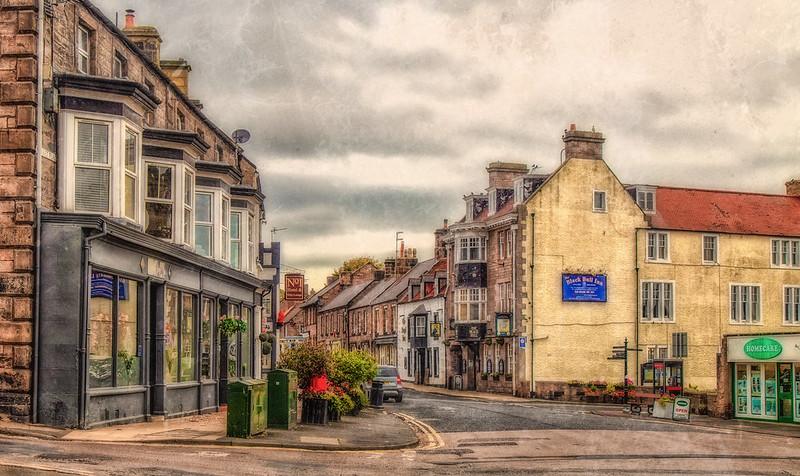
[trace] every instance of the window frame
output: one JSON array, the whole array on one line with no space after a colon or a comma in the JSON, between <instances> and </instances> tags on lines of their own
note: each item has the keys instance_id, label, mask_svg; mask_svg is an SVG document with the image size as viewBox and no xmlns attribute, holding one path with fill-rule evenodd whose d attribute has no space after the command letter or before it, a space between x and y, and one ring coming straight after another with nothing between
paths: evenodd
<instances>
[{"instance_id":1,"label":"window frame","mask_svg":"<svg viewBox=\"0 0 800 476\"><path fill-rule=\"evenodd\" d=\"M719 250L720 240L719 235L713 234L703 234L701 238L701 260L704 265L719 265ZM709 238L713 239L714 245L713 254L714 252L714 260L706 260L706 239Z\"/></svg>"},{"instance_id":2,"label":"window frame","mask_svg":"<svg viewBox=\"0 0 800 476\"><path fill-rule=\"evenodd\" d=\"M183 167L182 208L182 243L189 247L194 248L194 225L195 191L196 185L194 171L187 167ZM188 215L189 219L188 224L186 219ZM187 191L187 183L189 186Z\"/></svg>"},{"instance_id":3,"label":"window frame","mask_svg":"<svg viewBox=\"0 0 800 476\"><path fill-rule=\"evenodd\" d=\"M469 235L465 236L457 237L458 251L455 257L457 262L455 263L486 262L486 253L487 239L485 236L475 235ZM474 249L478 257L473 259L473 251Z\"/></svg>"},{"instance_id":4,"label":"window frame","mask_svg":"<svg viewBox=\"0 0 800 476\"><path fill-rule=\"evenodd\" d=\"M454 301L456 322L480 322L486 320L487 298L487 288L457 288L454 292ZM478 319L472 319L472 310L475 305L477 307ZM466 316L463 315L466 309ZM477 293L477 299L475 296Z\"/></svg>"},{"instance_id":5,"label":"window frame","mask_svg":"<svg viewBox=\"0 0 800 476\"><path fill-rule=\"evenodd\" d=\"M170 238L160 237L157 238L173 243L177 242L178 218L176 211L177 207L177 200L179 189L176 178L180 169L177 164L168 162L148 159L143 162L144 183L143 184L145 191L142 199L144 204L143 209L144 215L143 220L144 232L148 234L147 229L147 202L153 203L168 204L172 206L171 230L171 234ZM149 166L164 167L172 169L171 182L171 199L164 199L156 197L149 197ZM157 235L149 235L155 237Z\"/></svg>"},{"instance_id":6,"label":"window frame","mask_svg":"<svg viewBox=\"0 0 800 476\"><path fill-rule=\"evenodd\" d=\"M592 211L596 213L608 213L608 195L605 190L593 189L592 198ZM598 195L602 197L602 207L598 208L597 206L597 199Z\"/></svg>"},{"instance_id":7,"label":"window frame","mask_svg":"<svg viewBox=\"0 0 800 476\"><path fill-rule=\"evenodd\" d=\"M671 262L671 255L670 250L671 240L670 233L665 231L648 230L645 235L645 257L647 262L662 263L667 263ZM660 257L661 238L664 238L665 242L665 253L664 257ZM651 250L650 240L650 236L654 236L653 253L654 253L651 257L650 248Z\"/></svg>"},{"instance_id":8,"label":"window frame","mask_svg":"<svg viewBox=\"0 0 800 476\"><path fill-rule=\"evenodd\" d=\"M141 210L140 201L140 182L139 178L141 173L142 156L141 135L127 125L123 125L123 145L122 168L123 181L122 186L122 217L130 220L136 223L140 223L140 214ZM133 180L134 206L134 217L129 217L126 210L127 180L130 176ZM133 171L129 171L127 163L127 141L129 133L133 135L134 140L135 158L135 167Z\"/></svg>"},{"instance_id":9,"label":"window frame","mask_svg":"<svg viewBox=\"0 0 800 476\"><path fill-rule=\"evenodd\" d=\"M209 245L209 254L200 253L196 241L198 234L196 229L193 234L194 236L194 249L197 254L210 258L214 258L215 238L214 240L215 230L215 203L216 203L214 191L196 187L195 185L195 206L194 210L195 214L200 210L197 206L197 195L205 195L209 196L209 217L210 221L202 221L197 219L197 216L194 217L194 226L195 228L201 227L208 228L210 240Z\"/></svg>"},{"instance_id":10,"label":"window frame","mask_svg":"<svg viewBox=\"0 0 800 476\"><path fill-rule=\"evenodd\" d=\"M218 304L216 299L210 295L199 295L199 322L200 324L198 328L199 376L200 381L214 381L216 377L216 346L218 343L215 337L216 335L218 312ZM206 378L203 373L203 316L206 303L210 303L209 330L208 341L209 339L209 360L208 375Z\"/></svg>"},{"instance_id":11,"label":"window frame","mask_svg":"<svg viewBox=\"0 0 800 476\"><path fill-rule=\"evenodd\" d=\"M427 326L428 316L424 314L414 315L414 337L417 338L423 337L427 337Z\"/></svg>"},{"instance_id":12,"label":"window frame","mask_svg":"<svg viewBox=\"0 0 800 476\"><path fill-rule=\"evenodd\" d=\"M688 350L689 346L688 339L688 332L673 332L671 335L671 357L674 358L680 358L678 359L688 358Z\"/></svg>"},{"instance_id":13,"label":"window frame","mask_svg":"<svg viewBox=\"0 0 800 476\"><path fill-rule=\"evenodd\" d=\"M76 212L114 215L114 203L113 190L115 189L114 164L115 160L114 155L114 122L111 120L105 120L81 117L76 117L74 121L74 150L72 172L72 190L73 208ZM107 200L108 206L105 211L87 210L78 210L76 194L77 190L77 169L85 169L104 170L108 172ZM88 124L105 126L107 130L106 143L106 164L100 164L93 162L80 162L78 150L79 142L79 133L81 124Z\"/></svg>"},{"instance_id":14,"label":"window frame","mask_svg":"<svg viewBox=\"0 0 800 476\"><path fill-rule=\"evenodd\" d=\"M229 259L231 267L238 270L242 270L242 264L244 256L243 252L242 239L243 217L246 216L246 210L238 208L234 208L230 210L229 227ZM238 237L234 239L233 232L233 228L234 216L238 216ZM238 263L234 263L233 257L234 255L233 251L235 244L238 246Z\"/></svg>"},{"instance_id":15,"label":"window frame","mask_svg":"<svg viewBox=\"0 0 800 476\"><path fill-rule=\"evenodd\" d=\"M734 325L764 325L763 312L763 296L762 285L759 283L729 283L729 296L728 300L729 312L729 324ZM734 307L734 291L735 287L738 291L744 288L748 289L747 297L748 301L746 303L750 309L749 313L746 320L742 317L738 317L739 306L745 306L745 300L738 298L738 296L743 296L741 293L737 292L737 299ZM758 308L754 307L753 293L753 289L758 289ZM753 311L757 309L758 313L758 320L753 321ZM736 308L737 319L734 319L734 314Z\"/></svg>"},{"instance_id":16,"label":"window frame","mask_svg":"<svg viewBox=\"0 0 800 476\"><path fill-rule=\"evenodd\" d=\"M90 75L92 72L92 63L91 59L93 46L92 43L92 29L80 22L78 22L75 41L75 68L78 73ZM82 48L82 34L85 34L86 41L85 44L85 48ZM81 59L84 58L86 62L86 66L85 71L82 65Z\"/></svg>"},{"instance_id":17,"label":"window frame","mask_svg":"<svg viewBox=\"0 0 800 476\"><path fill-rule=\"evenodd\" d=\"M247 229L248 233L247 250L247 269L250 273L254 273L256 269L256 258L255 243L257 242L256 235L257 230L255 220L255 215L252 213L247 213Z\"/></svg>"},{"instance_id":18,"label":"window frame","mask_svg":"<svg viewBox=\"0 0 800 476\"><path fill-rule=\"evenodd\" d=\"M676 285L674 280L645 279L640 281L639 288L639 308L638 312L640 322L645 323L654 323L673 324L677 322L676 309ZM669 301L671 314L669 319L665 319L664 306L665 300L664 285L666 284L670 285L670 297ZM659 299L656 310L659 316L653 316L653 299ZM660 285L659 294L657 298L653 298L655 289L654 283ZM645 299L645 289L647 288L647 299Z\"/></svg>"},{"instance_id":19,"label":"window frame","mask_svg":"<svg viewBox=\"0 0 800 476\"><path fill-rule=\"evenodd\" d=\"M800 326L800 285L783 285L782 302L782 324L785 326ZM787 298L791 293L791 299L787 302Z\"/></svg>"},{"instance_id":20,"label":"window frame","mask_svg":"<svg viewBox=\"0 0 800 476\"><path fill-rule=\"evenodd\" d=\"M650 214L655 213L656 205L656 194L654 190L637 188L636 191L636 202L640 209L644 212ZM647 207L647 201L649 195L651 199L651 207Z\"/></svg>"},{"instance_id":21,"label":"window frame","mask_svg":"<svg viewBox=\"0 0 800 476\"><path fill-rule=\"evenodd\" d=\"M128 63L127 59L124 54L123 54L117 50L115 50L112 57L112 77L119 79L128 79Z\"/></svg>"},{"instance_id":22,"label":"window frame","mask_svg":"<svg viewBox=\"0 0 800 476\"><path fill-rule=\"evenodd\" d=\"M800 269L800 239L792 238L772 238L770 241L770 262L772 268L791 269ZM786 262L783 261L785 256ZM784 243L786 246L784 250Z\"/></svg>"},{"instance_id":23,"label":"window frame","mask_svg":"<svg viewBox=\"0 0 800 476\"><path fill-rule=\"evenodd\" d=\"M165 385L177 385L189 382L197 382L201 381L200 374L199 356L200 334L198 331L198 323L200 320L200 312L198 312L198 304L200 301L198 293L183 288L172 286L166 286L164 290L164 326L166 326L167 320L166 314L168 309L167 304L169 290L177 292L177 326L178 330L177 335L177 369L176 380L172 382L166 382L166 377L168 373L166 368L167 362L166 358L167 348L165 343L164 350L164 367L163 372ZM182 332L184 325L184 300L185 296L190 296L192 300L192 306L193 312L192 321L192 335L191 340L194 347L193 352L194 366L192 378L187 380L183 379L182 374L183 345ZM166 335L166 328L164 332Z\"/></svg>"},{"instance_id":24,"label":"window frame","mask_svg":"<svg viewBox=\"0 0 800 476\"><path fill-rule=\"evenodd\" d=\"M220 215L220 239L221 253L218 255L220 260L226 263L230 263L230 228L231 200L229 195L222 193L220 203L221 210Z\"/></svg>"}]
</instances>

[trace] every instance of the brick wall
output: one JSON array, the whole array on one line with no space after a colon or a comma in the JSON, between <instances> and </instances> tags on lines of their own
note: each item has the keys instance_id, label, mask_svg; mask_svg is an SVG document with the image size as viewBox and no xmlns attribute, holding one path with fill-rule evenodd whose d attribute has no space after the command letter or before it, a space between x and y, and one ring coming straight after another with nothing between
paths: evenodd
<instances>
[{"instance_id":1,"label":"brick wall","mask_svg":"<svg viewBox=\"0 0 800 476\"><path fill-rule=\"evenodd\" d=\"M37 98L36 87L38 33L37 1L33 0L0 0L0 413L21 421L29 421L31 413L32 352L33 268L35 181L35 146Z\"/></svg>"}]
</instances>

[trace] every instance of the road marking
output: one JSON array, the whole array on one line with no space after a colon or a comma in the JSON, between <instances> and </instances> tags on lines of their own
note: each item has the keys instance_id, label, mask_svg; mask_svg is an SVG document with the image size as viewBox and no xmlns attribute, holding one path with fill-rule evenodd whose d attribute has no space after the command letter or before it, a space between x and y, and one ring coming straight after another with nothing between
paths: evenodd
<instances>
[{"instance_id":1,"label":"road marking","mask_svg":"<svg viewBox=\"0 0 800 476\"><path fill-rule=\"evenodd\" d=\"M69 469L52 466L37 464L31 464L15 463L4 461L0 461L0 468L5 467L10 468L27 469L52 472L63 474L94 475L94 472L76 469Z\"/></svg>"},{"instance_id":2,"label":"road marking","mask_svg":"<svg viewBox=\"0 0 800 476\"><path fill-rule=\"evenodd\" d=\"M425 435L429 441L423 446L417 449L424 450L440 448L445 446L444 442L436 430L426 423L404 413L397 412L393 413Z\"/></svg>"},{"instance_id":3,"label":"road marking","mask_svg":"<svg viewBox=\"0 0 800 476\"><path fill-rule=\"evenodd\" d=\"M229 456L229 453L210 451L203 451L196 453L198 456L205 457L225 457Z\"/></svg>"}]
</instances>

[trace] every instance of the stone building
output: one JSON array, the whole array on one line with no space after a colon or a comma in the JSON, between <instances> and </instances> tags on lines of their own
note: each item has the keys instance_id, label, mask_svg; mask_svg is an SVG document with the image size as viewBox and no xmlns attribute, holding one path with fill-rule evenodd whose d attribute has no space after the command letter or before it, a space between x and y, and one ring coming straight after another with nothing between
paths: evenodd
<instances>
[{"instance_id":1,"label":"stone building","mask_svg":"<svg viewBox=\"0 0 800 476\"><path fill-rule=\"evenodd\" d=\"M127 13L125 31L119 29L89 1L44 2L19 0L3 2L0 18L4 41L0 47L0 119L5 127L0 134L0 207L3 224L0 240L0 410L19 419L66 427L83 427L178 416L217 409L224 402L227 379L260 375L256 334L266 325L265 313L276 270L262 260L261 232L264 210L259 173L240 146L207 117L188 89L188 68L180 69L185 81L176 85L173 65L160 59L160 37L155 27L137 27L133 11ZM216 324L226 316L246 321L247 332L220 339ZM141 33L149 34L146 47Z\"/></svg>"}]
</instances>

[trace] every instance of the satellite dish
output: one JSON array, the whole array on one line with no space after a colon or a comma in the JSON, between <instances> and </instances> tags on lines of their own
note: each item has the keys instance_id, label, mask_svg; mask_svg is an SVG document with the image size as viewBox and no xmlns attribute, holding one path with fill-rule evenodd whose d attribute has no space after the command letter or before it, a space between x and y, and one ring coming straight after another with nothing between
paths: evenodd
<instances>
[{"instance_id":1,"label":"satellite dish","mask_svg":"<svg viewBox=\"0 0 800 476\"><path fill-rule=\"evenodd\" d=\"M250 140L250 132L244 129L238 129L233 132L232 136L235 142L239 144L243 144Z\"/></svg>"}]
</instances>

